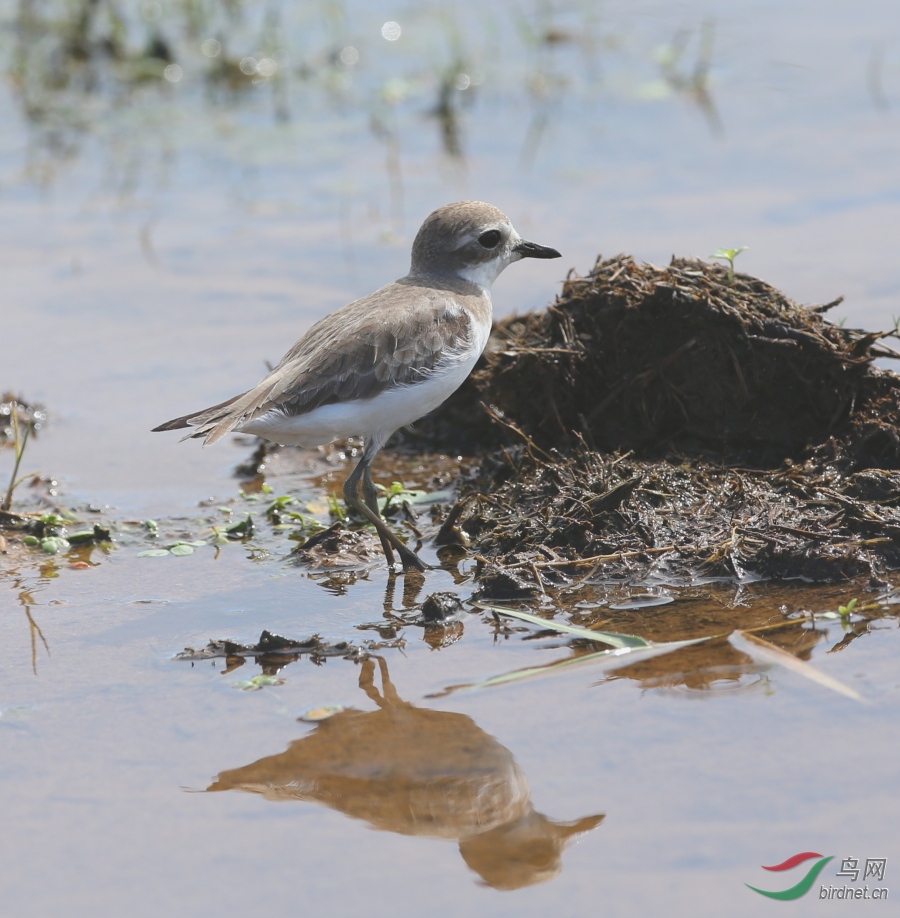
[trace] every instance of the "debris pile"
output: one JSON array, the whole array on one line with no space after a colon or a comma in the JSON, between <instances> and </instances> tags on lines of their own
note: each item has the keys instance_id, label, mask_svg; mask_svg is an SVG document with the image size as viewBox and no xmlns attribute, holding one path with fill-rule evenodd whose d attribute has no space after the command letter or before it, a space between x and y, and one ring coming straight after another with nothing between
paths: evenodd
<instances>
[{"instance_id":1,"label":"debris pile","mask_svg":"<svg viewBox=\"0 0 900 918\"><path fill-rule=\"evenodd\" d=\"M490 567L517 571L537 587L580 570L606 576L641 568L678 575L799 577L822 581L884 571L900 565L900 376L874 366L875 358L899 356L884 343L897 332L871 333L840 327L823 317L839 300L820 306L802 307L760 280L695 260L676 259L666 268L638 264L628 256L599 261L587 277L569 277L557 301L544 311L499 322L485 357L466 385L423 425L422 435L440 444L466 416L465 434L485 457L477 474L463 483L459 499L441 533L443 541L468 545Z\"/></svg>"}]
</instances>

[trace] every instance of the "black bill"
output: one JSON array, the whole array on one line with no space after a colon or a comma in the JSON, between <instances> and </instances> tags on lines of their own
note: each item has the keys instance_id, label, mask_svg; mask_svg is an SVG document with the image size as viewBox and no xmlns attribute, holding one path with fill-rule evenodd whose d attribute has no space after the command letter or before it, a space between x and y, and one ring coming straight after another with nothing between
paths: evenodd
<instances>
[{"instance_id":1,"label":"black bill","mask_svg":"<svg viewBox=\"0 0 900 918\"><path fill-rule=\"evenodd\" d=\"M535 243L524 240L513 248L513 251L517 253L524 258L528 257L533 258L549 259L561 257L561 253L550 247L542 246Z\"/></svg>"}]
</instances>

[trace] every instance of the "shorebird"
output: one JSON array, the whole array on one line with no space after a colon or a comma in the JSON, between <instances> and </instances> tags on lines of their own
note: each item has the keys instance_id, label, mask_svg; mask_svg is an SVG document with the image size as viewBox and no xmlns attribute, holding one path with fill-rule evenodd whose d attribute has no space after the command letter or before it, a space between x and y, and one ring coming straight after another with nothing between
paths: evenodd
<instances>
[{"instance_id":1,"label":"shorebird","mask_svg":"<svg viewBox=\"0 0 900 918\"><path fill-rule=\"evenodd\" d=\"M284 445L317 446L354 435L364 438L362 457L343 486L345 502L375 527L391 572L396 549L405 572L426 570L426 566L381 517L370 469L371 461L392 434L438 407L468 376L486 346L492 323L491 285L508 265L524 258L558 258L559 251L524 240L501 211L487 203L468 201L443 206L428 215L413 242L409 274L339 309L314 324L255 387L214 406L179 417L156 427L155 431L192 428L183 439L200 438L210 445L232 431L257 435Z\"/></svg>"}]
</instances>

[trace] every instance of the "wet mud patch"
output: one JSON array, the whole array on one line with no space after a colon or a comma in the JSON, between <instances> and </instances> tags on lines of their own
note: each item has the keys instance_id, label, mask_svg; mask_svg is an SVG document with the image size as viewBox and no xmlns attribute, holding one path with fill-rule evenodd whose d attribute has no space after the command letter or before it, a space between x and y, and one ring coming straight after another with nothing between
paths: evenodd
<instances>
[{"instance_id":1,"label":"wet mud patch","mask_svg":"<svg viewBox=\"0 0 900 918\"><path fill-rule=\"evenodd\" d=\"M670 576L799 577L820 583L867 575L880 576L899 565L900 528L900 377L873 364L877 358L898 356L884 341L898 333L851 330L829 322L824 314L841 300L819 306L800 306L763 281L699 261L676 258L664 269L621 256L599 261L587 277L569 277L555 303L544 311L499 322L484 358L465 386L419 427L423 442L444 444L462 429L466 447L486 453L477 472L461 483L460 500L446 512L438 540L470 549L480 558L477 576L495 583L498 569L520 581L505 588L535 593L573 578L633 575L638 570L663 572Z\"/></svg>"}]
</instances>

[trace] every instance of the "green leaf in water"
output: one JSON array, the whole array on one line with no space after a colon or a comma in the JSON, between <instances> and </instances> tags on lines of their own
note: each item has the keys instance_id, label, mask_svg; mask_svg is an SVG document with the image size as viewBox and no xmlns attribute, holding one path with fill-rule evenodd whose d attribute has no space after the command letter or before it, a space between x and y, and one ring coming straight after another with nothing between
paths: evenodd
<instances>
[{"instance_id":1,"label":"green leaf in water","mask_svg":"<svg viewBox=\"0 0 900 918\"><path fill-rule=\"evenodd\" d=\"M850 616L856 608L858 604L858 598L853 598L845 605L839 605L838 611L842 624L845 628L849 626L850 622Z\"/></svg>"},{"instance_id":2,"label":"green leaf in water","mask_svg":"<svg viewBox=\"0 0 900 918\"><path fill-rule=\"evenodd\" d=\"M95 524L92 529L71 533L66 536L69 542L75 544L88 544L92 542L107 542L111 541L111 531Z\"/></svg>"},{"instance_id":3,"label":"green leaf in water","mask_svg":"<svg viewBox=\"0 0 900 918\"><path fill-rule=\"evenodd\" d=\"M654 646L640 636L610 632L604 632L575 626L547 619L517 610L476 602L477 607L500 614L520 619L545 629L553 630L563 633L568 633L589 640L605 643L616 648L636 648Z\"/></svg>"},{"instance_id":4,"label":"green leaf in water","mask_svg":"<svg viewBox=\"0 0 900 918\"><path fill-rule=\"evenodd\" d=\"M41 540L41 547L42 551L48 554L56 554L65 551L70 547L69 543L66 539L59 537L48 537Z\"/></svg>"},{"instance_id":5,"label":"green leaf in water","mask_svg":"<svg viewBox=\"0 0 900 918\"><path fill-rule=\"evenodd\" d=\"M261 690L264 686L280 685L284 684L286 680L282 677L259 674L247 680L232 683L233 687L238 688L244 691L256 691Z\"/></svg>"},{"instance_id":6,"label":"green leaf in water","mask_svg":"<svg viewBox=\"0 0 900 918\"><path fill-rule=\"evenodd\" d=\"M254 526L251 513L248 513L245 519L226 527L225 531L228 537L233 540L249 539L253 534L254 530Z\"/></svg>"}]
</instances>

